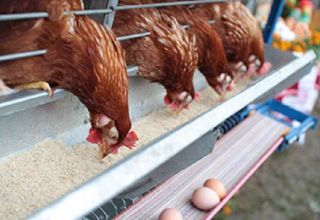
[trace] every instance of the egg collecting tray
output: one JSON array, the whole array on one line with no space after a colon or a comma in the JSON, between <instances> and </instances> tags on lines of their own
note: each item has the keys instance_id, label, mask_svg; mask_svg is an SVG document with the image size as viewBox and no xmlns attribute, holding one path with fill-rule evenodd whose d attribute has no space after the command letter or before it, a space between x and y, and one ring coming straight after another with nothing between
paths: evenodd
<instances>
[{"instance_id":1,"label":"egg collecting tray","mask_svg":"<svg viewBox=\"0 0 320 220\"><path fill-rule=\"evenodd\" d=\"M173 161L186 160L190 163L190 154L194 160L197 156L200 148L203 154L204 149L210 149L213 144L212 138L208 136L201 138L171 160L167 162L149 175L147 179L141 182L138 188L143 189L148 189L147 193L144 191L137 196L132 197L138 190L134 188L129 193L123 194L91 212L85 219L98 220L109 219L121 214L119 218L150 219L156 218L159 211L169 207L178 207L182 211L185 218L191 219L195 218L198 219L202 216L209 220L221 209L275 150L281 151L309 129L315 129L317 126L317 119L313 116L297 111L275 100L270 101L247 107L241 110L223 122L213 130L212 136L223 137L215 145L215 149L209 155L195 163L171 178L162 178L163 181L153 185L153 189L148 188L148 184L163 175L164 170L175 168L177 171L177 165L182 165ZM189 201L191 193L195 188L195 181L200 182L213 177L218 178L228 185L228 194L216 207L207 214L196 209L191 206ZM200 164L203 169L193 169ZM270 140L274 140L275 144L271 145ZM255 143L259 139L263 141ZM264 126L259 126L262 122ZM259 114L251 115L256 112ZM251 136L254 132L254 137ZM140 210L144 207L143 211Z\"/></svg>"},{"instance_id":2,"label":"egg collecting tray","mask_svg":"<svg viewBox=\"0 0 320 220\"><path fill-rule=\"evenodd\" d=\"M219 105L200 115L183 125L141 148L125 159L82 186L36 214L33 218L38 219L50 217L55 219L80 217L105 201L113 197L189 145L204 135L228 117L247 105L261 97L267 98L289 86L308 73L316 56L311 51L299 58L294 58L290 54L286 54L267 48L267 59L273 63L273 68L270 74L257 80L250 86ZM62 98L49 103L41 102L41 106L36 106L37 97L31 103L31 107L27 105L13 113L2 111L0 118L0 125L7 128L0 131L0 151L1 157L11 154L34 144L46 137L54 137L58 135L68 144L72 144L82 142L89 125L80 125L85 119L85 109L69 94ZM135 119L161 106L163 91L159 86L151 84L135 77L130 77L130 98L131 114ZM8 109L15 109L13 96L19 96L19 94L15 94L1 98L0 103ZM197 76L196 83L199 89L205 85L204 80ZM180 170L169 171L174 173ZM29 135L24 131L30 131ZM189 158L191 162L196 160ZM86 200L82 199L86 194ZM18 132L13 134L14 129Z\"/></svg>"},{"instance_id":3,"label":"egg collecting tray","mask_svg":"<svg viewBox=\"0 0 320 220\"><path fill-rule=\"evenodd\" d=\"M206 219L210 220L225 203L239 188L239 184L243 184L252 172L251 170L256 170L262 163L280 144L283 139L282 136L290 130L286 125L257 113L250 116L224 136L216 143L212 153L198 161L191 166L180 172L157 187L120 215L116 219L126 220L133 219L157 219L162 210L169 207L173 207L179 210L182 214L184 219ZM190 201L191 196L193 191L200 187L208 178L216 178L223 182L227 188L228 194L217 207L210 212L205 212L195 208Z\"/></svg>"}]
</instances>

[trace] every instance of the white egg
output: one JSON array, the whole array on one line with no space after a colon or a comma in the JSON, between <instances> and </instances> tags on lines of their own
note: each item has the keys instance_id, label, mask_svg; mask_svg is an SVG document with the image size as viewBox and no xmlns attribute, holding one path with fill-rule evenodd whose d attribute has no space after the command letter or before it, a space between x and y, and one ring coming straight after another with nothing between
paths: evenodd
<instances>
[{"instance_id":1,"label":"white egg","mask_svg":"<svg viewBox=\"0 0 320 220\"><path fill-rule=\"evenodd\" d=\"M205 181L204 186L209 188L213 190L219 195L220 199L224 198L227 194L227 191L223 183L220 181L216 179L209 179Z\"/></svg>"},{"instance_id":2,"label":"white egg","mask_svg":"<svg viewBox=\"0 0 320 220\"><path fill-rule=\"evenodd\" d=\"M174 208L168 208L164 210L160 213L159 220L183 220L182 214L176 209Z\"/></svg>"},{"instance_id":3,"label":"white egg","mask_svg":"<svg viewBox=\"0 0 320 220\"><path fill-rule=\"evenodd\" d=\"M192 196L192 203L198 208L205 211L209 210L215 207L220 201L220 199L217 193L211 189L206 187L201 187L194 191L194 192Z\"/></svg>"}]
</instances>

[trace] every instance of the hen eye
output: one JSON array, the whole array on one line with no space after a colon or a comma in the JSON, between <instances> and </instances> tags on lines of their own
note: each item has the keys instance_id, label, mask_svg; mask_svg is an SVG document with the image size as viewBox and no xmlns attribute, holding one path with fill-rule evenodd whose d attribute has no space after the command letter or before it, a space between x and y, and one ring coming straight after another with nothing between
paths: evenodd
<instances>
[{"instance_id":1,"label":"hen eye","mask_svg":"<svg viewBox=\"0 0 320 220\"><path fill-rule=\"evenodd\" d=\"M235 53L234 53L231 51L227 51L226 54L228 60L230 61L234 61L236 57L234 56L236 56Z\"/></svg>"}]
</instances>

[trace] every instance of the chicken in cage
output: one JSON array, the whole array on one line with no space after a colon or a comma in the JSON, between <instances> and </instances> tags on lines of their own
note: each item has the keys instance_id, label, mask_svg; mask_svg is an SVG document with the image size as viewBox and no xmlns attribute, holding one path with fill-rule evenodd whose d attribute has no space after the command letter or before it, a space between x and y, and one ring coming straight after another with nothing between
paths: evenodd
<instances>
[{"instance_id":1,"label":"chicken in cage","mask_svg":"<svg viewBox=\"0 0 320 220\"><path fill-rule=\"evenodd\" d=\"M7 123L8 117L26 117L21 112L32 111L36 105L43 106L35 114L41 115L40 128L44 130L39 136L58 137L77 145L71 150L62 143L47 141L41 143L30 156L23 155L8 161L9 166L0 165L0 170L6 170L13 164L20 167L4 178L5 190L3 198L8 201L0 214L0 218L24 218L30 215L36 219L45 219L52 216L56 219L82 218L93 219L112 219L140 200L163 181L187 167L174 168L176 161L171 163L166 176L160 168L155 181L146 175L151 172L203 137L210 137L206 149L212 151L210 135L213 128L218 128L223 135L244 119L237 117L229 117L276 86L281 79L286 79L309 64L303 61L284 76L280 71L292 62L298 61L284 56L283 65L275 65L272 70L280 70L272 75L270 61L280 60L282 55L267 56L262 31L257 21L245 5L238 1L196 0L191 1L163 0L42 0L10 1L0 0L0 122ZM27 192L25 187L17 186L22 198L14 204L14 194L8 182L15 182L19 168L26 170L21 164L31 157L33 178L17 179L21 181L41 182L43 175L48 177L47 184L38 185ZM59 109L63 109L54 119L76 122L62 131L54 127L63 124L58 120L51 120L49 116ZM29 141L31 134L21 134L21 139L26 145L35 142ZM79 102L69 99L60 97L64 91L72 94ZM1 130L0 144L11 142L3 135L10 132ZM61 179L56 191L48 192L57 179ZM193 147L192 153L183 153L186 158L200 150ZM83 104L84 110L79 118L76 113ZM310 61L315 58L308 53L305 59ZM197 160L190 157L189 166ZM83 117L85 111L89 113L89 119ZM11 154L11 149L4 152L5 156ZM196 210L184 204L189 209L200 215ZM67 192L75 188L70 198ZM39 155L39 161L34 162L35 155ZM29 123L21 123L21 130ZM76 205L70 206L70 201L76 201ZM284 126L279 126L279 132L284 130ZM45 132L50 126L50 135ZM41 94L32 90L43 90ZM41 95L41 102L35 103ZM118 194L128 189L122 196ZM37 168L32 165L41 163ZM184 164L188 161L180 158ZM206 156L201 154L196 159ZM57 201L64 194L68 195ZM79 184L81 193L77 192ZM146 176L146 181L140 179Z\"/></svg>"}]
</instances>

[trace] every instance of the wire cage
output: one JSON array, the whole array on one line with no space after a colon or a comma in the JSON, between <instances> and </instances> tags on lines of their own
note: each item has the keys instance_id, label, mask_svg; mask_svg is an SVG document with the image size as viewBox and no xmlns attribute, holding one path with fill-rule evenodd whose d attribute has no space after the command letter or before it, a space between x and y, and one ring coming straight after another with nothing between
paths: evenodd
<instances>
[{"instance_id":1,"label":"wire cage","mask_svg":"<svg viewBox=\"0 0 320 220\"><path fill-rule=\"evenodd\" d=\"M175 6L182 5L202 4L218 2L224 2L224 0L208 0L186 1L169 2L163 3L128 5L118 5L118 0L113 0L91 1L88 0L84 2L85 6L85 10L81 11L66 11L65 14L73 13L73 14L81 16L82 15L86 15L90 16L95 20L100 23L111 28L113 23L114 18L117 11L143 8L154 8ZM31 12L33 13L6 14L0 15L0 21L8 21L30 19L45 18L49 17L47 12ZM0 54L0 61L6 61L35 56L43 55L46 53L46 49L44 47L42 50L32 51L28 51L20 53L10 54ZM124 36L119 36L116 38L120 41L122 41L149 36L150 33L146 32L144 33L140 33Z\"/></svg>"},{"instance_id":2,"label":"wire cage","mask_svg":"<svg viewBox=\"0 0 320 220\"><path fill-rule=\"evenodd\" d=\"M313 53L309 53L300 59L288 58L278 54L274 57L271 50L269 57L272 57L280 65L275 65L273 74L264 80L259 81L247 90L238 95L233 99L229 100L217 107L200 115L193 120L179 127L170 133L137 151L132 155L83 185L79 188L40 211L30 218L35 219L45 219L53 215L57 220L66 216L70 218L78 218L91 211L98 206L109 200L141 178L188 146L236 112L258 98L268 93L272 94L289 84L303 74L315 57ZM137 9L138 8L155 8L182 5L204 4L218 2L225 2L225 0L206 0L176 1L163 3L128 5L118 5L118 0L84 0L85 10L81 11L67 11L64 13L72 13L80 16L87 15L111 29L117 11ZM28 106L35 106L49 102L45 93L38 92L31 95L16 94L9 99L0 99L0 122L2 117L20 109L24 109ZM48 13L44 12L31 12L33 13L9 14L0 14L0 23L4 21L44 18L48 17ZM34 51L28 51L12 54L0 54L0 62L4 62L24 58L44 55L46 52L46 47L40 50ZM275 0L270 15L267 26L264 31L264 38L269 40L280 9L284 0L278 1ZM150 33L146 32L123 36L117 36L118 41L124 41L148 36ZM161 150L172 144L177 137L186 134L190 134L169 152L161 152ZM129 206L134 201L128 200L114 200L110 203L105 204L105 206L113 206L113 203L119 203L124 207ZM129 76L136 76L138 71L138 66L128 66L128 72ZM64 98L65 92L62 90L56 90L53 101ZM137 162L142 160L149 161L148 166L140 167L136 167ZM109 179L115 179L119 176L126 179L125 183L117 181L110 183ZM81 201L83 194L88 194L88 192L93 193L87 201ZM132 171L132 175L125 178L125 172L129 167ZM78 207L72 206L75 201L79 201ZM96 218L96 211L89 218ZM99 208L98 212L104 212ZM230 128L225 128L225 132ZM104 196L94 196L100 194ZM236 123L231 120L230 123ZM282 62L281 66L278 62ZM281 84L278 88L274 88ZM284 83L288 79L289 81Z\"/></svg>"},{"instance_id":3,"label":"wire cage","mask_svg":"<svg viewBox=\"0 0 320 220\"><path fill-rule=\"evenodd\" d=\"M71 13L75 14L79 16L84 15L88 15L96 21L111 28L117 11L124 10L128 10L142 8L156 8L176 6L188 6L196 4L205 4L217 2L224 2L227 0L202 0L178 1L149 4L125 5L118 5L118 0L101 0L97 1L89 0L84 1L85 10L81 11L77 11L65 12L66 14ZM55 101L64 97L66 93L62 90L56 90L54 99L48 100L44 92L38 92L30 94L24 92L18 93L21 95L16 95L13 97L6 98L4 102L0 96L0 115L16 111L29 105L29 103L41 103ZM268 22L263 31L264 37L266 42L270 43L272 38L272 34L276 20L283 6L284 0L278 0L273 3ZM11 21L19 21L28 19L47 18L49 13L45 12L30 12L28 13L0 14L0 22ZM0 63L13 60L43 55L47 52L46 48L40 48L42 49L31 51L26 51L10 54L0 54ZM132 39L141 38L149 36L150 32L145 32L143 33L138 33L122 36L117 36L117 40L122 41L126 41ZM129 65L128 68L128 77L137 76L138 66ZM253 0L246 2L249 6ZM184 29L188 27L188 25L184 25ZM213 23L215 21L208 21L209 23ZM16 106L12 106L13 102Z\"/></svg>"}]
</instances>

